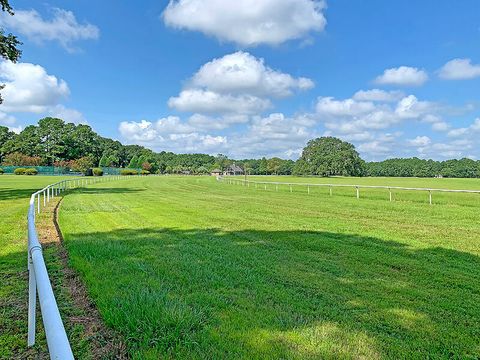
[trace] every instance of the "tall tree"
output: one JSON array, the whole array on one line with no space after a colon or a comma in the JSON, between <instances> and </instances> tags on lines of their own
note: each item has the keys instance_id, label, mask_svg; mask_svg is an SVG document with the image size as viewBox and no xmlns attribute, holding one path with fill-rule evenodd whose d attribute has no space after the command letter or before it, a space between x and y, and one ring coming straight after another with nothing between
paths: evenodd
<instances>
[{"instance_id":1,"label":"tall tree","mask_svg":"<svg viewBox=\"0 0 480 360\"><path fill-rule=\"evenodd\" d=\"M5 145L8 141L12 140L15 136L15 133L11 132L8 128L4 126L0 126L0 164L3 160L3 156L7 153L7 149Z\"/></svg>"},{"instance_id":2,"label":"tall tree","mask_svg":"<svg viewBox=\"0 0 480 360\"><path fill-rule=\"evenodd\" d=\"M309 174L324 176L338 175L347 176L362 176L364 173L364 163L352 144L343 141L334 137L323 137L311 140L303 150L300 160L304 163Z\"/></svg>"},{"instance_id":3,"label":"tall tree","mask_svg":"<svg viewBox=\"0 0 480 360\"><path fill-rule=\"evenodd\" d=\"M65 149L65 124L63 120L57 118L47 117L38 121L38 134L40 138L41 148L42 152L41 156L45 159L48 165L52 165L57 160L61 160L60 155L64 153Z\"/></svg>"}]
</instances>

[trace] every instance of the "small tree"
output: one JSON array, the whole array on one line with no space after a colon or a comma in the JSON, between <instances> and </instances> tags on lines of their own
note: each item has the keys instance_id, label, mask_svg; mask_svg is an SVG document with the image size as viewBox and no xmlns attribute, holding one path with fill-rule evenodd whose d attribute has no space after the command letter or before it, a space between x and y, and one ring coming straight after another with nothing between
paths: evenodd
<instances>
[{"instance_id":1,"label":"small tree","mask_svg":"<svg viewBox=\"0 0 480 360\"><path fill-rule=\"evenodd\" d=\"M142 168L143 170L150 171L152 169L152 165L148 162L144 162L143 164L142 162Z\"/></svg>"}]
</instances>

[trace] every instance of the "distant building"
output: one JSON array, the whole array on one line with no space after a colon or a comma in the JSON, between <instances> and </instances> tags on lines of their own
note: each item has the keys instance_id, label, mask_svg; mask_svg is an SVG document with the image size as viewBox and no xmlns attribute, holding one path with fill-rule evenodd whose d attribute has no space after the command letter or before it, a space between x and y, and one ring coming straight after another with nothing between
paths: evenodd
<instances>
[{"instance_id":1,"label":"distant building","mask_svg":"<svg viewBox=\"0 0 480 360\"><path fill-rule=\"evenodd\" d=\"M231 164L223 173L225 175L229 175L234 176L239 175L243 175L244 173L243 169L235 164Z\"/></svg>"},{"instance_id":2,"label":"distant building","mask_svg":"<svg viewBox=\"0 0 480 360\"><path fill-rule=\"evenodd\" d=\"M219 169L215 169L211 171L211 175L214 176L220 176L222 175L222 171Z\"/></svg>"}]
</instances>

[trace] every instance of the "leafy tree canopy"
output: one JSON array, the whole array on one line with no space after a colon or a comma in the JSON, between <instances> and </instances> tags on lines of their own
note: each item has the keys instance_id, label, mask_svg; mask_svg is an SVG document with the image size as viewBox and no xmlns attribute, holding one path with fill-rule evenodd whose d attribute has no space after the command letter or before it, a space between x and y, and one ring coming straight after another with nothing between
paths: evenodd
<instances>
[{"instance_id":1,"label":"leafy tree canopy","mask_svg":"<svg viewBox=\"0 0 480 360\"><path fill-rule=\"evenodd\" d=\"M308 174L324 176L338 175L345 176L362 176L364 173L364 163L352 144L346 142L334 137L321 137L309 141L307 145L303 150L302 155L300 159L302 170Z\"/></svg>"}]
</instances>

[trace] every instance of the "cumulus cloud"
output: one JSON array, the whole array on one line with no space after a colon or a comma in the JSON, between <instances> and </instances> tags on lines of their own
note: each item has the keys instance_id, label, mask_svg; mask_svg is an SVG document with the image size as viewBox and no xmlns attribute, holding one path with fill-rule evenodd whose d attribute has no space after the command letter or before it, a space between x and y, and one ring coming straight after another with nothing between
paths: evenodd
<instances>
[{"instance_id":1,"label":"cumulus cloud","mask_svg":"<svg viewBox=\"0 0 480 360\"><path fill-rule=\"evenodd\" d=\"M194 112L211 114L218 113L229 113L252 114L261 112L271 107L271 101L250 95L239 95L235 96L227 94L220 94L209 90L193 89L182 90L178 97L171 97L168 101L169 106L183 112Z\"/></svg>"},{"instance_id":2,"label":"cumulus cloud","mask_svg":"<svg viewBox=\"0 0 480 360\"><path fill-rule=\"evenodd\" d=\"M273 113L266 116L254 116L246 129L243 133L238 133L231 137L230 143L236 146L230 150L232 155L238 157L255 157L261 154L270 157L276 156L280 157L293 158L297 157L308 140L319 135L313 127L316 121L308 115L302 114L290 117L286 116L282 113Z\"/></svg>"},{"instance_id":3,"label":"cumulus cloud","mask_svg":"<svg viewBox=\"0 0 480 360\"><path fill-rule=\"evenodd\" d=\"M226 136L213 135L200 133L188 124L182 122L180 118L175 116L168 117L159 119L155 122L144 120L138 122L132 121L125 121L120 123L119 127L119 131L121 135L127 142L145 145L158 150L163 150L181 152L200 152L215 153L224 151L227 145L228 141Z\"/></svg>"},{"instance_id":4,"label":"cumulus cloud","mask_svg":"<svg viewBox=\"0 0 480 360\"><path fill-rule=\"evenodd\" d=\"M29 63L14 63L7 61L0 62L0 82L5 83L5 88L1 91L4 102L0 107L3 112L26 112L41 113L47 111L52 106L56 105L62 99L68 96L70 92L67 83L63 80L48 74L42 66Z\"/></svg>"},{"instance_id":5,"label":"cumulus cloud","mask_svg":"<svg viewBox=\"0 0 480 360\"><path fill-rule=\"evenodd\" d=\"M386 102L394 102L400 100L405 94L401 91L386 91L378 89L372 89L370 90L360 90L354 94L353 99L359 101L365 101Z\"/></svg>"},{"instance_id":6,"label":"cumulus cloud","mask_svg":"<svg viewBox=\"0 0 480 360\"><path fill-rule=\"evenodd\" d=\"M450 61L445 64L439 71L439 77L448 80L456 80L471 79L476 77L480 77L480 64L472 64L470 59L462 59L458 58Z\"/></svg>"},{"instance_id":7,"label":"cumulus cloud","mask_svg":"<svg viewBox=\"0 0 480 360\"><path fill-rule=\"evenodd\" d=\"M220 117L213 117L201 114L193 114L188 120L188 124L189 124L197 129L204 130L222 130L237 124L246 124L249 120L249 116L245 115L239 114L224 115Z\"/></svg>"},{"instance_id":8,"label":"cumulus cloud","mask_svg":"<svg viewBox=\"0 0 480 360\"><path fill-rule=\"evenodd\" d=\"M238 0L234 1L216 0L171 0L162 15L165 25L175 28L201 32L209 36L213 36L222 41L228 41L244 46L255 46L261 44L277 45L288 40L304 38L312 32L318 32L323 31L326 25L326 20L323 12L326 6L325 1L313 0Z\"/></svg>"},{"instance_id":9,"label":"cumulus cloud","mask_svg":"<svg viewBox=\"0 0 480 360\"><path fill-rule=\"evenodd\" d=\"M411 86L419 86L424 84L428 79L427 73L423 70L417 68L404 66L397 67L399 68L394 68L386 69L382 75L378 76L375 80L376 84L388 85Z\"/></svg>"},{"instance_id":10,"label":"cumulus cloud","mask_svg":"<svg viewBox=\"0 0 480 360\"><path fill-rule=\"evenodd\" d=\"M450 137L459 137L468 135L470 136L474 136L479 134L480 132L480 118L476 118L472 124L470 126L461 128L456 128L449 131L447 135Z\"/></svg>"},{"instance_id":11,"label":"cumulus cloud","mask_svg":"<svg viewBox=\"0 0 480 360\"><path fill-rule=\"evenodd\" d=\"M13 125L17 122L16 121L15 117L0 111L0 125L8 126L8 127Z\"/></svg>"},{"instance_id":12,"label":"cumulus cloud","mask_svg":"<svg viewBox=\"0 0 480 360\"><path fill-rule=\"evenodd\" d=\"M95 26L88 23L80 24L77 20L73 12L61 9L53 8L53 18L48 20L43 18L36 10L15 10L15 16L10 16L6 13L0 14L0 24L36 42L40 43L46 41L56 41L69 51L74 50L71 45L75 42L80 40L95 39L99 38L99 29Z\"/></svg>"},{"instance_id":13,"label":"cumulus cloud","mask_svg":"<svg viewBox=\"0 0 480 360\"><path fill-rule=\"evenodd\" d=\"M206 88L213 91L221 93L246 93L259 96L283 97L291 95L294 90L305 90L313 88L314 84L312 80L303 77L295 78L288 74L274 70L264 64L264 59L258 59L246 52L239 51L211 61L203 65L196 74L192 77L191 84L193 87Z\"/></svg>"},{"instance_id":14,"label":"cumulus cloud","mask_svg":"<svg viewBox=\"0 0 480 360\"><path fill-rule=\"evenodd\" d=\"M79 111L75 109L65 107L64 105L59 104L49 109L48 112L50 116L55 117L62 119L66 122L77 124L88 124L88 123L83 114Z\"/></svg>"},{"instance_id":15,"label":"cumulus cloud","mask_svg":"<svg viewBox=\"0 0 480 360\"><path fill-rule=\"evenodd\" d=\"M313 81L305 77L296 78L288 74L272 69L264 64L264 59L258 59L246 52L237 52L211 61L203 65L192 77L178 96L171 97L168 102L169 106L179 111L211 115L240 116L259 114L272 107L271 99L292 95L294 91L310 89L314 86Z\"/></svg>"},{"instance_id":16,"label":"cumulus cloud","mask_svg":"<svg viewBox=\"0 0 480 360\"><path fill-rule=\"evenodd\" d=\"M431 144L431 139L427 136L418 136L413 139L408 140L407 143L412 146L419 147L423 147L428 145Z\"/></svg>"}]
</instances>

